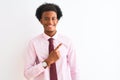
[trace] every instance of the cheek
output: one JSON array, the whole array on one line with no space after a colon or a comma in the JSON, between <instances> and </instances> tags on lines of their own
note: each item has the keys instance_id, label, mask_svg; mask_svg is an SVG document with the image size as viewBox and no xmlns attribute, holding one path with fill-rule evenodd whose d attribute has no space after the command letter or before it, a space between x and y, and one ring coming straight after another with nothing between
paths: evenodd
<instances>
[{"instance_id":1,"label":"cheek","mask_svg":"<svg viewBox=\"0 0 120 80\"><path fill-rule=\"evenodd\" d=\"M55 21L56 26L58 22L59 21Z\"/></svg>"},{"instance_id":2,"label":"cheek","mask_svg":"<svg viewBox=\"0 0 120 80\"><path fill-rule=\"evenodd\" d=\"M45 26L46 25L48 24L45 22L41 22L41 24Z\"/></svg>"}]
</instances>

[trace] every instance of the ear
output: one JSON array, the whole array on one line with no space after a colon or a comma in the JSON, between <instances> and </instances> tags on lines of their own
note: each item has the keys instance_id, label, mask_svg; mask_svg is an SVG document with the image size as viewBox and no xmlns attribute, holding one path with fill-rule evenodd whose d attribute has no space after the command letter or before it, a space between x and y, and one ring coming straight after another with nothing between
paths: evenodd
<instances>
[{"instance_id":1,"label":"ear","mask_svg":"<svg viewBox=\"0 0 120 80\"><path fill-rule=\"evenodd\" d=\"M59 20L57 18L57 24Z\"/></svg>"},{"instance_id":2,"label":"ear","mask_svg":"<svg viewBox=\"0 0 120 80\"><path fill-rule=\"evenodd\" d=\"M41 19L39 21L42 25L42 19Z\"/></svg>"}]
</instances>

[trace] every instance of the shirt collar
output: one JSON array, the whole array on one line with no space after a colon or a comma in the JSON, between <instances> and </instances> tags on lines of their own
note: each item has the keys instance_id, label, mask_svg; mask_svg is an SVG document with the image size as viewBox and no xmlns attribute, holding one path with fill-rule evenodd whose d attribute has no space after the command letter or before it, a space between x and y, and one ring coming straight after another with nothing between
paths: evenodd
<instances>
[{"instance_id":1,"label":"shirt collar","mask_svg":"<svg viewBox=\"0 0 120 80\"><path fill-rule=\"evenodd\" d=\"M47 41L50 37L51 38L57 39L58 35L58 32L56 32L56 34L52 37L51 37L44 33L42 33L42 35Z\"/></svg>"}]
</instances>

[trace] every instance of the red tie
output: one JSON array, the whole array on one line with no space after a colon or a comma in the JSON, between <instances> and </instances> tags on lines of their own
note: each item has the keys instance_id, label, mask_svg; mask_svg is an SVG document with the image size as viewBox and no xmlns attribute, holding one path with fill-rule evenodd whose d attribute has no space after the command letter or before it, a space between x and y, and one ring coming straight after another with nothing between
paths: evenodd
<instances>
[{"instance_id":1,"label":"red tie","mask_svg":"<svg viewBox=\"0 0 120 80\"><path fill-rule=\"evenodd\" d=\"M52 65L51 63L50 70L50 80L57 80L57 79L56 66L54 62ZM54 50L53 39L54 38L50 38L48 39L49 41L49 53Z\"/></svg>"}]
</instances>

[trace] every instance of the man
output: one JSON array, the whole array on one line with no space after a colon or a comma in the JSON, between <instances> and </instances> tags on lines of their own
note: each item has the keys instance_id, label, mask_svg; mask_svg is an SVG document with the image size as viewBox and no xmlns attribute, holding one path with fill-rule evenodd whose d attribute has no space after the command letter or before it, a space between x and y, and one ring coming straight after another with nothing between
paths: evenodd
<instances>
[{"instance_id":1,"label":"man","mask_svg":"<svg viewBox=\"0 0 120 80\"><path fill-rule=\"evenodd\" d=\"M26 57L25 69L24 72L25 76L28 80L32 78L34 80L76 80L76 54L72 44L71 40L65 36L62 35L57 32L56 27L58 22L62 16L62 12L58 5L51 3L45 3L38 7L36 11L36 16L37 18L43 26L44 30L44 32L31 40L30 41L28 47L28 51ZM51 51L50 48L52 44L53 49ZM52 39L52 41L49 40Z\"/></svg>"}]
</instances>

